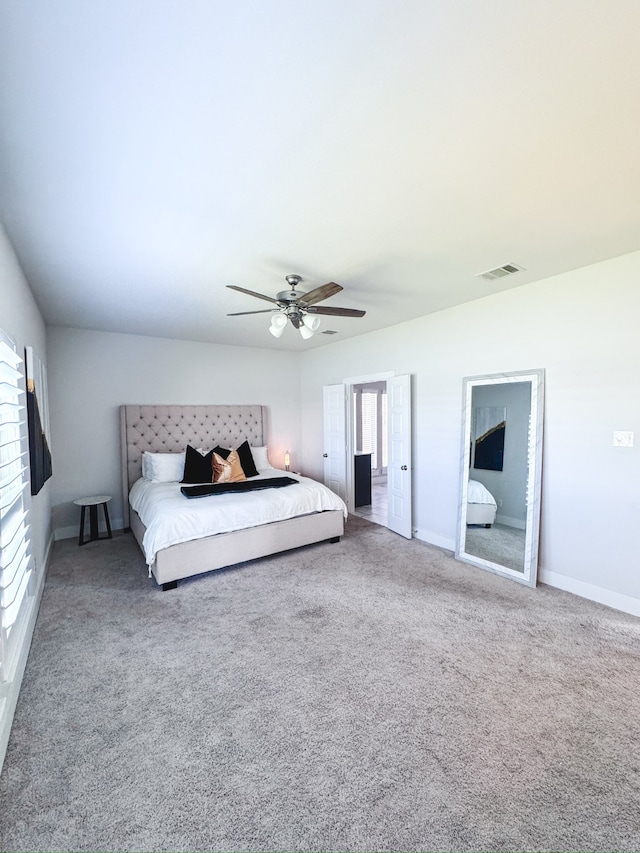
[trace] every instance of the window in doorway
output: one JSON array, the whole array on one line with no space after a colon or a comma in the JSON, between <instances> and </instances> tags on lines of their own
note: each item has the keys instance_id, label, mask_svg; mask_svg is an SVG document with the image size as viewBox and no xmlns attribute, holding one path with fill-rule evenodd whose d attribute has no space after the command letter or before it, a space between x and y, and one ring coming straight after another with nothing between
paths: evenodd
<instances>
[{"instance_id":1,"label":"window in doorway","mask_svg":"<svg viewBox=\"0 0 640 853\"><path fill-rule=\"evenodd\" d=\"M357 453L371 453L371 462L372 474L380 476L386 474L387 464L387 401L386 382L378 382L354 387L354 409L355 449Z\"/></svg>"}]
</instances>

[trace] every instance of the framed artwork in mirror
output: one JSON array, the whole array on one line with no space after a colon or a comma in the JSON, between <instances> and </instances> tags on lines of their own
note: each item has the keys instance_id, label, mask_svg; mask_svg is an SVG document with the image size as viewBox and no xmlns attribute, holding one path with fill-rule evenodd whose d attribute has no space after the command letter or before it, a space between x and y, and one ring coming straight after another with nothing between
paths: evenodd
<instances>
[{"instance_id":1,"label":"framed artwork in mirror","mask_svg":"<svg viewBox=\"0 0 640 853\"><path fill-rule=\"evenodd\" d=\"M462 434L460 489L456 558L475 566L503 575L524 584L535 586L537 580L543 424L544 369L468 377L463 380Z\"/></svg>"},{"instance_id":2,"label":"framed artwork in mirror","mask_svg":"<svg viewBox=\"0 0 640 853\"><path fill-rule=\"evenodd\" d=\"M506 423L506 407L477 407L473 411L474 436L472 462L474 468L479 469L503 471L503 466Z\"/></svg>"}]
</instances>

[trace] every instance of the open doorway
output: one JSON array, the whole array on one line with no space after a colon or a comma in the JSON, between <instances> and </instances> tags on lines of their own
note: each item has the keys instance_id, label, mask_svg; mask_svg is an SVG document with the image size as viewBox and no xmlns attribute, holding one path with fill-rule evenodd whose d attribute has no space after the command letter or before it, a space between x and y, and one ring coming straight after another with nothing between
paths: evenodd
<instances>
[{"instance_id":1,"label":"open doorway","mask_svg":"<svg viewBox=\"0 0 640 853\"><path fill-rule=\"evenodd\" d=\"M387 487L388 465L388 400L386 380L359 383L352 385L352 437L354 453L354 514L378 524L387 525L388 515L388 492Z\"/></svg>"},{"instance_id":2,"label":"open doorway","mask_svg":"<svg viewBox=\"0 0 640 853\"><path fill-rule=\"evenodd\" d=\"M379 374L345 379L344 383L323 386L323 462L324 484L345 500L349 512L368 518L407 538L412 538L412 480L411 375ZM367 478L372 486L371 500L355 500L355 468L358 463L366 483ZM361 402L356 406L353 389L361 386L367 407ZM376 391L372 397L365 396L365 391ZM368 454L371 458L363 460L358 458ZM372 426L366 429L367 418Z\"/></svg>"}]
</instances>

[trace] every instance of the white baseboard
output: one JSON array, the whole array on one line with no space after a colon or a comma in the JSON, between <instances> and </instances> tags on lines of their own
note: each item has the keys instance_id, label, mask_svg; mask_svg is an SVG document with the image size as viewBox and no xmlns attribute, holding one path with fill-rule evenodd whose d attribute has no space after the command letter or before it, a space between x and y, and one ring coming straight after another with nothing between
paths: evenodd
<instances>
[{"instance_id":1,"label":"white baseboard","mask_svg":"<svg viewBox=\"0 0 640 853\"><path fill-rule=\"evenodd\" d=\"M55 540L57 541L65 539L73 538L77 538L79 534L79 530L77 524L76 526L62 527L56 528L54 532Z\"/></svg>"},{"instance_id":2,"label":"white baseboard","mask_svg":"<svg viewBox=\"0 0 640 853\"><path fill-rule=\"evenodd\" d=\"M55 528L54 535L56 541L73 538L78 538L79 534L79 524L75 525ZM112 531L122 530L124 526L122 518L116 518L110 521ZM101 523L100 531L100 535L104 535L105 533ZM85 537L88 536L87 529L85 526Z\"/></svg>"},{"instance_id":3,"label":"white baseboard","mask_svg":"<svg viewBox=\"0 0 640 853\"><path fill-rule=\"evenodd\" d=\"M551 571L540 568L538 572L538 581L552 587L566 591L578 596L632 615L640 617L640 599L613 591ZM429 530L413 529L414 538L455 553L456 541L448 538Z\"/></svg>"},{"instance_id":4,"label":"white baseboard","mask_svg":"<svg viewBox=\"0 0 640 853\"><path fill-rule=\"evenodd\" d=\"M413 536L417 539L452 552L455 552L456 544L455 539L448 538L429 530L424 530L417 528L413 528Z\"/></svg>"},{"instance_id":5,"label":"white baseboard","mask_svg":"<svg viewBox=\"0 0 640 853\"><path fill-rule=\"evenodd\" d=\"M497 514L495 519L496 523L499 523L512 528L524 530L526 529L526 522L513 518Z\"/></svg>"},{"instance_id":6,"label":"white baseboard","mask_svg":"<svg viewBox=\"0 0 640 853\"><path fill-rule=\"evenodd\" d=\"M555 572L539 569L538 574L538 581L557 588L635 616L640 616L640 599L616 592L585 582L568 577Z\"/></svg>"},{"instance_id":7,"label":"white baseboard","mask_svg":"<svg viewBox=\"0 0 640 853\"><path fill-rule=\"evenodd\" d=\"M9 740L13 720L33 634L44 589L51 551L54 539L51 534L47 544L40 569L36 566L37 587L30 603L30 610L22 632L22 638L19 655L7 682L2 684L0 696L0 773L1 771Z\"/></svg>"}]
</instances>

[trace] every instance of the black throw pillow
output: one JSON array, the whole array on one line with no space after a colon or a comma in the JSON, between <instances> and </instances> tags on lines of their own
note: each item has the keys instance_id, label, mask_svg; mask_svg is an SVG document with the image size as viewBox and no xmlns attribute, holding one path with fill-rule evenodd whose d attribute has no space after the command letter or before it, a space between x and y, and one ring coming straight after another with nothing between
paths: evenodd
<instances>
[{"instance_id":1,"label":"black throw pillow","mask_svg":"<svg viewBox=\"0 0 640 853\"><path fill-rule=\"evenodd\" d=\"M213 452L221 457L226 460L232 451L231 449L227 449L217 446L213 450Z\"/></svg>"},{"instance_id":2,"label":"black throw pillow","mask_svg":"<svg viewBox=\"0 0 640 853\"><path fill-rule=\"evenodd\" d=\"M182 483L190 484L213 483L213 450L208 453L204 456L197 450L187 445L185 459L185 465Z\"/></svg>"},{"instance_id":3,"label":"black throw pillow","mask_svg":"<svg viewBox=\"0 0 640 853\"><path fill-rule=\"evenodd\" d=\"M255 465L250 446L246 439L237 449L239 460L247 478L258 476L259 473Z\"/></svg>"}]
</instances>

